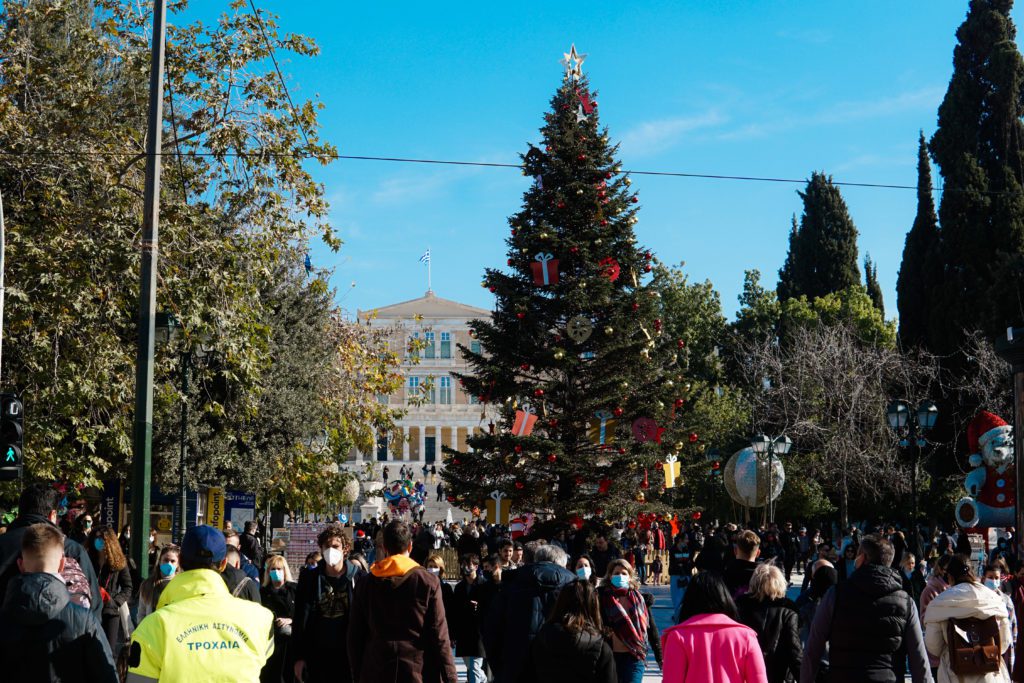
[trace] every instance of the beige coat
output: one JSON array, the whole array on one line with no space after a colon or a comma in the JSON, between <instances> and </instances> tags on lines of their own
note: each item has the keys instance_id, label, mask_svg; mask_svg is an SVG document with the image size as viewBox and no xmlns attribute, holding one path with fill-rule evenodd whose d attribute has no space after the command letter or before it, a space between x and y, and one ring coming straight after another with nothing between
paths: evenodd
<instances>
[{"instance_id":1,"label":"beige coat","mask_svg":"<svg viewBox=\"0 0 1024 683\"><path fill-rule=\"evenodd\" d=\"M929 653L939 658L937 683L1004 683L1010 680L1004 661L1000 657L1000 671L981 676L971 676L959 677L951 672L947 644L947 620L973 617L981 619L996 617L999 628L1001 648L1004 653L1012 644L1012 634L1005 604L1000 596L983 585L974 583L961 583L949 588L937 596L929 603L924 622L925 630L925 644Z\"/></svg>"}]
</instances>

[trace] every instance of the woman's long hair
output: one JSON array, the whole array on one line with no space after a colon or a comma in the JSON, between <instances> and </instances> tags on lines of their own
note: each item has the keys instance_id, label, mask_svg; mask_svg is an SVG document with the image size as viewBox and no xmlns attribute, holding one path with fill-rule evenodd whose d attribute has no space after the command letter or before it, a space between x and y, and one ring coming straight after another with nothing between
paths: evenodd
<instances>
[{"instance_id":1,"label":"woman's long hair","mask_svg":"<svg viewBox=\"0 0 1024 683\"><path fill-rule=\"evenodd\" d=\"M707 572L703 572L694 577L690 582L686 590L678 615L678 624L698 614L723 614L737 622L739 617L737 607L724 582L717 575Z\"/></svg>"},{"instance_id":2,"label":"woman's long hair","mask_svg":"<svg viewBox=\"0 0 1024 683\"><path fill-rule=\"evenodd\" d=\"M599 603L596 591L588 581L582 579L578 579L562 587L551 613L545 623L561 624L569 631L575 633L587 633L597 636L602 636L602 623Z\"/></svg>"},{"instance_id":3,"label":"woman's long hair","mask_svg":"<svg viewBox=\"0 0 1024 683\"><path fill-rule=\"evenodd\" d=\"M103 553L107 565L111 571L120 571L127 566L127 561L123 553L117 536L113 529L106 525L101 525L94 528L89 540L88 549L90 557L96 565L96 570L99 571L99 565L98 561L99 553ZM105 545L102 551L95 549L95 541L99 537Z\"/></svg>"}]
</instances>

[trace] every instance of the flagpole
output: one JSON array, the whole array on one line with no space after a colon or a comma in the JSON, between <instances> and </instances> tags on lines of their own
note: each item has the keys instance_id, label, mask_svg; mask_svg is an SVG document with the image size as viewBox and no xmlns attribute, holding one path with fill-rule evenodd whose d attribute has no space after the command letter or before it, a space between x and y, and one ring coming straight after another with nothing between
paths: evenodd
<instances>
[{"instance_id":1,"label":"flagpole","mask_svg":"<svg viewBox=\"0 0 1024 683\"><path fill-rule=\"evenodd\" d=\"M432 260L430 252L430 247L428 246L427 252L428 256L427 260L428 270L428 292L432 292Z\"/></svg>"}]
</instances>

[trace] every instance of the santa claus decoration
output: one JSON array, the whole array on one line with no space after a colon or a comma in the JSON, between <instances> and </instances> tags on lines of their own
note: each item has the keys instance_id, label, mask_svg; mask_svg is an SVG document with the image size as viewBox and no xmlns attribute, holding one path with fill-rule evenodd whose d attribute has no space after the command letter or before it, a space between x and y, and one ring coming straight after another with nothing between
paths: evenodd
<instances>
[{"instance_id":1,"label":"santa claus decoration","mask_svg":"<svg viewBox=\"0 0 1024 683\"><path fill-rule=\"evenodd\" d=\"M970 423L967 430L968 444L971 454L968 463L974 468L965 477L965 487L968 495L960 500L956 507L956 518L959 525L965 529L1013 526L1015 511L1015 478L1013 428L998 416L983 410Z\"/></svg>"}]
</instances>

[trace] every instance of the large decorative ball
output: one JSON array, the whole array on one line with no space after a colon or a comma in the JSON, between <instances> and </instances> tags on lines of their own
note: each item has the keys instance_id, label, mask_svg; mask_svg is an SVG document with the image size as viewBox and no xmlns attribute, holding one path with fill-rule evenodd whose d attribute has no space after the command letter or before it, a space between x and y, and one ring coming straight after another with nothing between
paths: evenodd
<instances>
[{"instance_id":1,"label":"large decorative ball","mask_svg":"<svg viewBox=\"0 0 1024 683\"><path fill-rule=\"evenodd\" d=\"M759 458L752 447L747 447L734 454L726 464L723 474L723 481L730 496L738 503L747 507L762 507L770 500L775 501L781 493L785 483L785 471L780 458L771 458L771 471L769 467L769 457Z\"/></svg>"}]
</instances>

